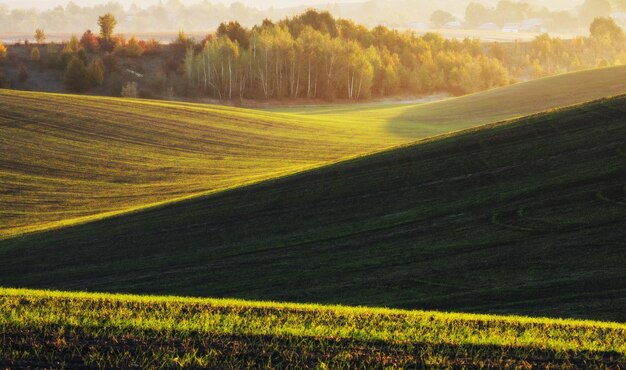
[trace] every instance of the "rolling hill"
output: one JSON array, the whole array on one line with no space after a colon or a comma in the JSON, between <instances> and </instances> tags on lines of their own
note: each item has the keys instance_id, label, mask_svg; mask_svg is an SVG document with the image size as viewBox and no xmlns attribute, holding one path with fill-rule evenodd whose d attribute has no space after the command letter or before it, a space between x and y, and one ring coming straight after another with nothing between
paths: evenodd
<instances>
[{"instance_id":1,"label":"rolling hill","mask_svg":"<svg viewBox=\"0 0 626 370\"><path fill-rule=\"evenodd\" d=\"M0 239L92 221L200 195L204 195L325 165L443 133L626 92L626 66L581 72L524 83L482 93L435 103L408 106L362 105L355 107L310 108L304 111L267 112L214 106L78 96L72 96L0 90L0 197Z\"/></svg>"},{"instance_id":2,"label":"rolling hill","mask_svg":"<svg viewBox=\"0 0 626 370\"><path fill-rule=\"evenodd\" d=\"M219 193L68 228L27 235L0 241L0 282L2 286L223 297L361 305L601 319L626 321L626 260L624 236L626 213L626 97L619 97L523 118L512 122L489 125L317 169ZM166 116L155 105L156 115Z\"/></svg>"},{"instance_id":3,"label":"rolling hill","mask_svg":"<svg viewBox=\"0 0 626 370\"><path fill-rule=\"evenodd\" d=\"M626 67L620 66L564 74L454 98L423 104L412 105L387 103L387 105L376 104L353 104L310 107L277 108L270 111L291 113L326 118L339 124L348 122L355 127L364 127L377 126L384 122L385 132L405 137L428 137L483 124L517 118L562 107L625 93L624 86Z\"/></svg>"},{"instance_id":4,"label":"rolling hill","mask_svg":"<svg viewBox=\"0 0 626 370\"><path fill-rule=\"evenodd\" d=\"M398 310L189 298L129 296L0 289L0 362L1 366L11 368L130 368L153 369L186 368L323 368L465 368L469 369L592 368L618 369L626 360L626 325L613 323Z\"/></svg>"}]
</instances>

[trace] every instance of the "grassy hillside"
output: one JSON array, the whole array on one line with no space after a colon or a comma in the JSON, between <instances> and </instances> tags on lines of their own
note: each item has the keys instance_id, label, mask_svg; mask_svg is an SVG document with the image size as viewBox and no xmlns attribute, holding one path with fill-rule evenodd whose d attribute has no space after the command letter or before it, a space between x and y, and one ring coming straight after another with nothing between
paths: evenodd
<instances>
[{"instance_id":1,"label":"grassy hillside","mask_svg":"<svg viewBox=\"0 0 626 370\"><path fill-rule=\"evenodd\" d=\"M314 120L224 107L141 101L128 101L108 98L54 95L3 90L0 94L0 149L3 155L0 159L0 237L31 230L43 229L87 219L94 215L112 213L122 210L282 175L399 142L390 135L375 142L366 128L356 137L341 127L317 128Z\"/></svg>"},{"instance_id":2,"label":"grassy hillside","mask_svg":"<svg viewBox=\"0 0 626 370\"><path fill-rule=\"evenodd\" d=\"M626 321L625 187L626 181L626 97L622 97L526 118L510 124L494 125L268 182L142 212L65 229L0 241L0 285L44 288L248 298L480 312L493 312Z\"/></svg>"},{"instance_id":3,"label":"grassy hillside","mask_svg":"<svg viewBox=\"0 0 626 370\"><path fill-rule=\"evenodd\" d=\"M455 98L424 104L413 105L386 103L337 105L272 109L271 111L283 112L320 117L339 122L349 122L357 127L368 127L384 122L385 130L400 136L415 137L416 129L420 136L426 137L466 128L546 111L554 108L567 106L625 93L626 75L626 65L564 74Z\"/></svg>"},{"instance_id":4,"label":"grassy hillside","mask_svg":"<svg viewBox=\"0 0 626 370\"><path fill-rule=\"evenodd\" d=\"M0 365L11 367L62 367L115 368L119 367L156 368L200 367L223 368L393 368L539 368L619 368L626 360L626 325L588 321L559 320L398 310L204 299L122 296L0 289Z\"/></svg>"},{"instance_id":5,"label":"grassy hillside","mask_svg":"<svg viewBox=\"0 0 626 370\"><path fill-rule=\"evenodd\" d=\"M0 90L0 190L0 239L25 233L85 222L164 202L276 177L442 133L616 94L626 92L626 66L577 73L525 83L470 96L430 104L403 106L375 105L318 109L280 114L214 106L57 95Z\"/></svg>"}]
</instances>

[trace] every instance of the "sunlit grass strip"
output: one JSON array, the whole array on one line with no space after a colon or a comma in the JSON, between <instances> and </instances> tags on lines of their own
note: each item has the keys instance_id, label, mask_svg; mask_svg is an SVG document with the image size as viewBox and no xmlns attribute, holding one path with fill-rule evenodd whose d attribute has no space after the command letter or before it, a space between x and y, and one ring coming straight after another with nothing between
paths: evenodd
<instances>
[{"instance_id":1,"label":"sunlit grass strip","mask_svg":"<svg viewBox=\"0 0 626 370\"><path fill-rule=\"evenodd\" d=\"M626 324L575 320L398 310L394 309L244 301L239 300L120 295L93 293L77 293L11 289L0 289L0 326L5 334L3 356L8 356L7 348L23 341L20 335L40 337L31 339L36 342L52 333L67 346L67 340L74 341L74 345L80 347L82 337L89 340L155 342L154 351L163 351L163 344L183 340L201 343L201 338L238 338L244 342L251 338L257 341L289 340L290 346L318 346L320 340L335 343L347 343L345 350L349 352L370 344L400 353L418 348L435 352L428 355L431 361L437 360L437 351L441 350L439 364L455 363L448 350L458 348L470 352L470 358L460 363L471 364L489 359L490 353L496 356L495 348L502 348L501 358L494 363L504 366L508 363L506 353L513 350L518 355L528 353L528 364L547 353L565 363L578 364L588 360L597 365L606 359L611 363L626 360ZM110 348L99 348L102 355L115 352ZM223 354L225 348L213 348ZM195 345L189 345L187 350L192 351ZM194 359L198 365L202 356ZM214 343L210 346L222 346Z\"/></svg>"}]
</instances>

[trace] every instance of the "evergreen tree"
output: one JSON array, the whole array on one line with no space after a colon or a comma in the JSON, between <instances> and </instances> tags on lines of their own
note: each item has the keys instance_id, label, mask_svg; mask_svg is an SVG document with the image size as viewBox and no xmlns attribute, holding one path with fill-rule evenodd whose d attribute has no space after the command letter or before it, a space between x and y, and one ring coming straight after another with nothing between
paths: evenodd
<instances>
[{"instance_id":1,"label":"evergreen tree","mask_svg":"<svg viewBox=\"0 0 626 370\"><path fill-rule=\"evenodd\" d=\"M89 78L86 67L84 62L81 58L77 57L73 57L69 63L66 69L64 81L67 88L71 91L76 92L80 92L85 90L89 85Z\"/></svg>"}]
</instances>

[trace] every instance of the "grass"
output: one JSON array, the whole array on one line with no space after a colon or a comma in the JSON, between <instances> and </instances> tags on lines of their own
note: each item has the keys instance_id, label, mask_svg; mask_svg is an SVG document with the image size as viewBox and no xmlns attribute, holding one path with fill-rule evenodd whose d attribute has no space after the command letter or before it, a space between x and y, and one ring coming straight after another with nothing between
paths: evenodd
<instances>
[{"instance_id":1,"label":"grass","mask_svg":"<svg viewBox=\"0 0 626 370\"><path fill-rule=\"evenodd\" d=\"M12 367L161 368L196 367L227 368L413 368L417 367L496 368L621 368L626 360L626 325L601 322L384 309L227 300L75 293L6 289L0 289L0 365Z\"/></svg>"},{"instance_id":2,"label":"grass","mask_svg":"<svg viewBox=\"0 0 626 370\"><path fill-rule=\"evenodd\" d=\"M626 149L625 96L527 117L513 122L486 126L271 181L70 228L0 241L0 286L218 297L477 312L580 318L626 322L626 256L623 252L626 226Z\"/></svg>"},{"instance_id":3,"label":"grass","mask_svg":"<svg viewBox=\"0 0 626 370\"><path fill-rule=\"evenodd\" d=\"M302 171L439 134L589 100L626 91L626 66L588 71L540 80L432 104L393 106L383 104L283 110L279 113L192 104L126 100L96 97L58 95L0 90L0 239L84 223L201 195L205 195Z\"/></svg>"},{"instance_id":4,"label":"grass","mask_svg":"<svg viewBox=\"0 0 626 370\"><path fill-rule=\"evenodd\" d=\"M429 137L481 125L530 115L558 108L625 93L625 82L620 75L626 71L626 66L611 67L564 74L459 97L425 104L406 105L408 104L376 103L294 107L272 109L271 111L323 117L332 121L348 123L356 127L366 127L377 126L384 121L384 132L390 132L403 137Z\"/></svg>"}]
</instances>

